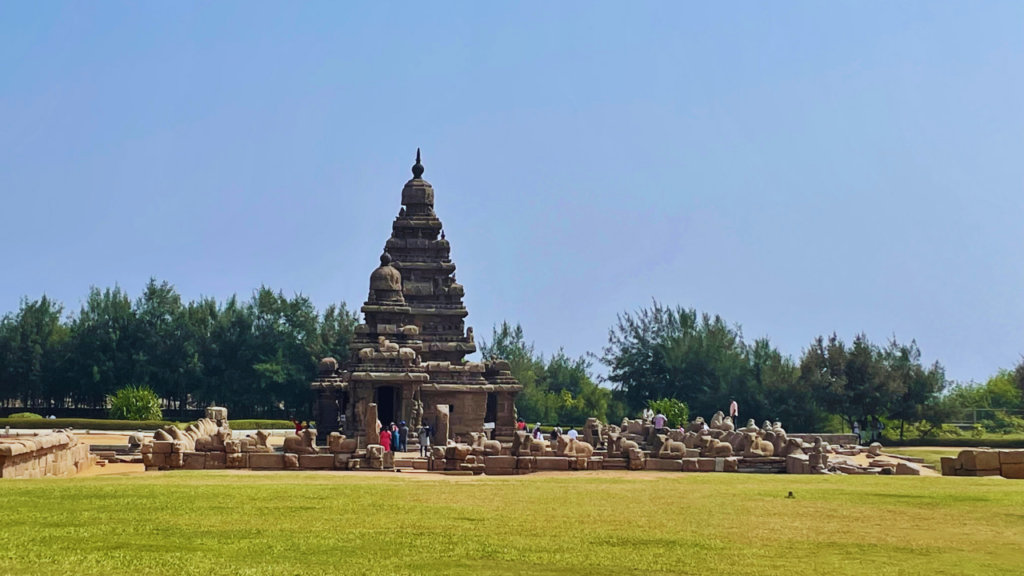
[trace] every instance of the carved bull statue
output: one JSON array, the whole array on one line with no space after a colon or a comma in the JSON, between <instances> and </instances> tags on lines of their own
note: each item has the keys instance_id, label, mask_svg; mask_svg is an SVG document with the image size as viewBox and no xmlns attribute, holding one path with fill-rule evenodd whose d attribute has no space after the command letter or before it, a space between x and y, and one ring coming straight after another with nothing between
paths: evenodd
<instances>
[{"instance_id":1,"label":"carved bull statue","mask_svg":"<svg viewBox=\"0 0 1024 576\"><path fill-rule=\"evenodd\" d=\"M312 429L305 429L300 433L284 437L284 452L298 454L316 454L318 450L315 445L316 435L316 431Z\"/></svg>"}]
</instances>

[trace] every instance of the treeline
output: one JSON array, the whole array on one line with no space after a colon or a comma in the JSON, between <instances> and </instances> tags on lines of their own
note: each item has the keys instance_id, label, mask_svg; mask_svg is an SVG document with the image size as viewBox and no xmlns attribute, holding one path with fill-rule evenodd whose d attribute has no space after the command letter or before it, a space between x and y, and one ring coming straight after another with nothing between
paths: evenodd
<instances>
[{"instance_id":1,"label":"treeline","mask_svg":"<svg viewBox=\"0 0 1024 576\"><path fill-rule=\"evenodd\" d=\"M885 419L902 435L908 424L916 436L930 434L949 421L964 421L966 411L980 415L981 428L999 432L1024 432L1024 361L981 384L949 382L940 363L923 365L917 343L891 340L879 345L860 334L850 344L833 335L812 340L797 361L777 350L766 337L747 343L739 327L715 316L655 302L651 307L619 316L600 355L568 356L561 350L549 357L536 352L519 326L503 322L481 346L482 355L506 358L524 389L517 401L519 416L530 422L579 426L591 415L611 422L638 415L651 401L672 399L686 403L691 415L708 417L737 400L742 421L780 420L791 431L822 431ZM134 301L121 288L93 289L77 312L67 313L62 304L46 297L22 301L18 310L0 318L0 405L46 413L47 408L105 408L111 395L128 386L147 386L157 394L167 417L175 417L175 411L217 404L228 407L233 418L309 417L312 399L308 384L315 376L319 359L329 355L343 361L357 318L343 303L318 311L305 295L290 297L262 286L248 300L203 298L185 303L171 284L151 280ZM593 374L594 361L607 367L606 383Z\"/></svg>"},{"instance_id":2,"label":"treeline","mask_svg":"<svg viewBox=\"0 0 1024 576\"><path fill-rule=\"evenodd\" d=\"M491 342L482 345L484 353L507 357L524 388L517 404L519 415L527 420L580 425L587 416L599 416L616 423L625 415L633 417L655 400L674 399L686 403L692 416L708 417L737 400L743 425L747 419L781 421L791 431L822 431L839 427L848 431L856 421L863 428L880 420L890 423L900 437L911 424L916 436L941 430L942 424L960 418L966 408L1024 409L1024 361L1013 371L1003 371L984 384L956 384L947 380L942 364L923 365L917 342L898 342L895 338L880 345L859 334L850 344L834 335L814 338L797 361L781 353L766 337L747 342L738 326L728 324L724 319L681 307L668 307L656 302L651 307L620 315L600 356L590 356L606 366L609 388L597 385L588 357L568 358L562 351L547 359L526 343L521 327L505 323L494 329ZM998 431L1024 431L1024 420L994 410L985 425Z\"/></svg>"},{"instance_id":3,"label":"treeline","mask_svg":"<svg viewBox=\"0 0 1024 576\"><path fill-rule=\"evenodd\" d=\"M262 286L247 301L234 296L222 302L207 297L185 303L171 284L150 280L141 296L133 300L119 287L103 290L93 288L77 313L66 313L62 304L47 297L22 301L18 311L0 318L0 405L19 405L42 412L47 408L102 408L116 391L128 386L148 386L155 391L172 417L174 410L215 404L228 407L233 418L270 417L293 413L307 418L311 404L309 383L316 374L318 360L325 356L348 357L347 346L357 319L344 303L318 311L306 296L289 297Z\"/></svg>"}]
</instances>

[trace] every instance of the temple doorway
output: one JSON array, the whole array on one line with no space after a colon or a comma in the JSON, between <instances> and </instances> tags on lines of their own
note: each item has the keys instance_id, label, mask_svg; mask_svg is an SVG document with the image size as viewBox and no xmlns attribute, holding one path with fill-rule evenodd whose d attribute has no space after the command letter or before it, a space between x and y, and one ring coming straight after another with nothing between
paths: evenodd
<instances>
[{"instance_id":1,"label":"temple doorway","mask_svg":"<svg viewBox=\"0 0 1024 576\"><path fill-rule=\"evenodd\" d=\"M485 423L495 423L497 419L497 393L491 392L487 394L485 414L485 418L484 419Z\"/></svg>"},{"instance_id":2,"label":"temple doorway","mask_svg":"<svg viewBox=\"0 0 1024 576\"><path fill-rule=\"evenodd\" d=\"M396 404L397 387L388 386L381 386L376 389L376 401L378 414L378 418L382 425L386 426L392 422L398 423Z\"/></svg>"}]
</instances>

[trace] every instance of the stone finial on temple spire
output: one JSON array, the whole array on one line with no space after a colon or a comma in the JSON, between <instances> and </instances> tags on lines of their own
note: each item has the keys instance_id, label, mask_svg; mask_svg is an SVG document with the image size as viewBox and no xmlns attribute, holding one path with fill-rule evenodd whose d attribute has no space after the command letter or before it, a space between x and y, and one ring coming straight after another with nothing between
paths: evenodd
<instances>
[{"instance_id":1,"label":"stone finial on temple spire","mask_svg":"<svg viewBox=\"0 0 1024 576\"><path fill-rule=\"evenodd\" d=\"M421 179L424 169L421 163L420 150L421 149L417 148L416 162L412 168L412 172L414 176L414 179Z\"/></svg>"}]
</instances>

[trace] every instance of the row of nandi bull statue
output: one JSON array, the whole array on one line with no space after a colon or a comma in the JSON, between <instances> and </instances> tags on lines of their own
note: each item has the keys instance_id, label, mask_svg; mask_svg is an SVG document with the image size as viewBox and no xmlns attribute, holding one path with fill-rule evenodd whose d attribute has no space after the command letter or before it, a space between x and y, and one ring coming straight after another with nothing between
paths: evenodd
<instances>
[{"instance_id":1,"label":"row of nandi bull statue","mask_svg":"<svg viewBox=\"0 0 1024 576\"><path fill-rule=\"evenodd\" d=\"M139 443L144 445L156 442L181 442L181 451L212 452L273 452L273 448L268 444L269 434L261 430L257 431L255 436L232 440L232 432L227 421L217 421L207 418L202 418L189 425L183 430L171 425L167 425L156 431L151 439L143 439Z\"/></svg>"},{"instance_id":2,"label":"row of nandi bull statue","mask_svg":"<svg viewBox=\"0 0 1024 576\"><path fill-rule=\"evenodd\" d=\"M741 456L747 458L783 456L803 451L806 447L800 439L788 438L780 422L765 421L759 428L753 419L748 420L746 426L737 429L732 419L719 410L708 423L701 416L680 429L667 429L659 433L650 422L643 419L624 419L620 426L602 424L596 419L590 418L584 428L585 438L589 441L605 445L609 457L627 457L631 450L649 449L651 457L673 459L689 457L722 457Z\"/></svg>"}]
</instances>

